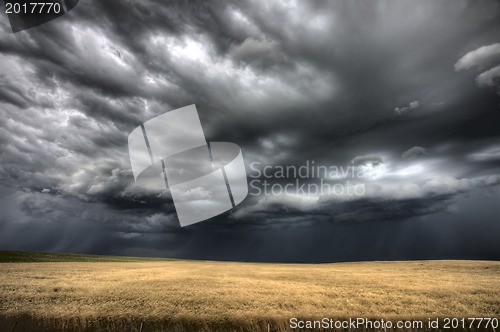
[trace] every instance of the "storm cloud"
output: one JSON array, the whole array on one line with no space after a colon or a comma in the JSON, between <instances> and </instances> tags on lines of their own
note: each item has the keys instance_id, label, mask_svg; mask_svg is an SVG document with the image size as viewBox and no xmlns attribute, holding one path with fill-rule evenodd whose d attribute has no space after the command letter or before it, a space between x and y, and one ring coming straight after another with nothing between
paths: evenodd
<instances>
[{"instance_id":1,"label":"storm cloud","mask_svg":"<svg viewBox=\"0 0 500 332\"><path fill-rule=\"evenodd\" d=\"M376 259L451 258L500 258L499 234L500 114L499 102L500 4L496 1L330 1L300 2L214 1L195 3L180 1L81 1L70 13L43 25L13 34L5 13L0 20L0 249L47 250L218 259L282 261L322 261ZM196 103L207 141L232 141L242 148L249 178L260 189L265 179L277 188L293 182L298 178L265 177L264 167L299 167L313 163L336 172L299 178L304 185L323 183L346 191L255 194L251 187L248 198L232 211L190 227L180 229L170 191L145 191L134 183L127 148L127 135L142 123L162 113ZM355 186L364 190L353 195L347 192Z\"/></svg>"}]
</instances>

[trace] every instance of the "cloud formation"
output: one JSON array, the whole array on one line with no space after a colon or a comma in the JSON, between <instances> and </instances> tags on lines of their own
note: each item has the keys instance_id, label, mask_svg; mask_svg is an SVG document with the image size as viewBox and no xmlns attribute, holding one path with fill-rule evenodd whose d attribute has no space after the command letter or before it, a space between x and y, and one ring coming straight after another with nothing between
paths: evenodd
<instances>
[{"instance_id":1,"label":"cloud formation","mask_svg":"<svg viewBox=\"0 0 500 332\"><path fill-rule=\"evenodd\" d=\"M416 146L415 146L402 153L401 158L404 159L413 159L421 155L426 155L428 154L426 149L422 147Z\"/></svg>"},{"instance_id":2,"label":"cloud formation","mask_svg":"<svg viewBox=\"0 0 500 332\"><path fill-rule=\"evenodd\" d=\"M474 50L469 52L462 57L458 60L454 67L455 71L466 70L473 68L473 67L484 68L485 65L491 62L500 61L500 43L497 43L489 45L482 46Z\"/></svg>"},{"instance_id":3,"label":"cloud formation","mask_svg":"<svg viewBox=\"0 0 500 332\"><path fill-rule=\"evenodd\" d=\"M398 115L404 114L405 113L411 110L416 109L419 107L419 102L417 101L412 101L406 106L400 107L396 107L394 110L394 112Z\"/></svg>"},{"instance_id":4,"label":"cloud formation","mask_svg":"<svg viewBox=\"0 0 500 332\"><path fill-rule=\"evenodd\" d=\"M455 70L458 71L470 69L476 67L483 72L476 77L476 83L480 88L484 88L488 87L492 88L496 88L498 93L500 93L500 64L485 71L489 66L500 63L500 43L496 43L491 45L483 46L473 51L469 52L461 58L458 61L455 65Z\"/></svg>"},{"instance_id":5,"label":"cloud formation","mask_svg":"<svg viewBox=\"0 0 500 332\"><path fill-rule=\"evenodd\" d=\"M232 1L221 3L165 3L149 0L138 3L93 1L82 3L65 16L39 27L13 34L4 15L0 22L0 204L7 213L0 216L1 243L7 248L218 258L304 260L313 261L369 257L367 247L348 245L352 253L343 255L332 243L321 252L311 246L329 233L347 240L387 234L421 234L428 221L443 234L454 229L455 218L466 233L486 246L497 228L490 223L498 213L481 195L497 198L499 124L498 96L476 86L497 88L500 18L499 2L435 1L366 2L362 1L276 2ZM264 166L301 166L307 161L364 172L365 177L341 176L322 179L332 185L365 185L364 195L279 195L250 197L231 212L200 225L180 231L170 191L144 191L134 184L127 148L127 136L136 126L162 113L195 103L208 141L230 141L241 145L249 175L252 161ZM476 227L472 236L465 214L453 214L454 206L473 209L461 196L470 194L485 205L482 223L493 230L482 234ZM393 251L407 252L407 258L424 250L399 244ZM472 246L470 250L490 257L500 251L492 245L493 250ZM211 194L195 190L190 195L201 200ZM24 243L13 242L16 234L28 234ZM291 179L270 179L271 183L284 184ZM388 252L379 246L376 252L383 258ZM298 249L287 249L291 243L298 243ZM406 242L423 240L415 235ZM321 178L303 180L307 185Z\"/></svg>"},{"instance_id":6,"label":"cloud formation","mask_svg":"<svg viewBox=\"0 0 500 332\"><path fill-rule=\"evenodd\" d=\"M377 154L368 154L370 155L357 156L352 159L351 164L355 166L366 165L370 164L376 166L384 162L381 156Z\"/></svg>"}]
</instances>

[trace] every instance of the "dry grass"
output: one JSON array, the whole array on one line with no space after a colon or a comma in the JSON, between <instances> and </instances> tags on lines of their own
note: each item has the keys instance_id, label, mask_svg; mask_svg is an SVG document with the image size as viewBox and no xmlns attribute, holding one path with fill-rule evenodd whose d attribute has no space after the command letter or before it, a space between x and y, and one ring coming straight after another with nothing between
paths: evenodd
<instances>
[{"instance_id":1,"label":"dry grass","mask_svg":"<svg viewBox=\"0 0 500 332\"><path fill-rule=\"evenodd\" d=\"M164 262L106 262L4 263L0 265L0 316L13 318L20 315L46 321L96 321L100 319L157 322L190 322L235 328L241 324L265 329L268 320L284 327L289 317L368 317L384 319L442 317L498 317L500 313L500 262L478 261L365 262L308 265L302 264L272 264L190 261L168 261Z\"/></svg>"}]
</instances>

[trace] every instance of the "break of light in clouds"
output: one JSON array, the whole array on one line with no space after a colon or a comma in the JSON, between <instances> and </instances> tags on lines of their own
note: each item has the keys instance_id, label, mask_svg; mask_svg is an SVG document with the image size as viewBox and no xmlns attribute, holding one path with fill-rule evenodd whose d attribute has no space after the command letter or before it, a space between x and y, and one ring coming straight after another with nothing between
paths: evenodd
<instances>
[{"instance_id":1,"label":"break of light in clouds","mask_svg":"<svg viewBox=\"0 0 500 332\"><path fill-rule=\"evenodd\" d=\"M500 78L500 4L496 1L415 1L332 1L308 2L282 1L272 2L242 1L164 4L158 1L82 1L71 12L45 25L13 34L5 14L0 17L0 244L3 249L47 250L243 260L325 261L359 259L449 258L500 258L499 244L500 132L499 82ZM170 193L158 191L143 192L135 185L128 156L127 137L130 131L152 117L188 104L196 104L207 140L236 142L242 149L249 173L252 161L271 166L302 165L309 160L324 165L350 166L367 170L364 194L355 197L338 195L297 195L251 196L229 213L186 229L180 229Z\"/></svg>"}]
</instances>

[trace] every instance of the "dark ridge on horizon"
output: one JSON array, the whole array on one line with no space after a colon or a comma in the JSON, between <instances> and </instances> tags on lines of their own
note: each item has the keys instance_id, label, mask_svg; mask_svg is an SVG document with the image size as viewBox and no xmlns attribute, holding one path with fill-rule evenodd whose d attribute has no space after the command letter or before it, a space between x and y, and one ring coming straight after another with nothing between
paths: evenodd
<instances>
[{"instance_id":1,"label":"dark ridge on horizon","mask_svg":"<svg viewBox=\"0 0 500 332\"><path fill-rule=\"evenodd\" d=\"M32 262L139 262L143 261L147 262L152 261L171 261L177 259L167 258L142 257L126 256L113 256L105 255L85 254L69 253L47 252L14 251L0 250L0 263Z\"/></svg>"},{"instance_id":2,"label":"dark ridge on horizon","mask_svg":"<svg viewBox=\"0 0 500 332\"><path fill-rule=\"evenodd\" d=\"M407 262L430 261L499 261L494 259L490 260L484 259L447 259L443 258L433 259L419 259L397 260L363 260L320 262L310 263L312 262L295 262L285 261L281 262L257 261L243 261L221 260L191 259L176 258L154 257L125 256L113 255L103 255L75 253L49 252L14 251L4 250L0 250L0 263L27 263L36 262L40 263L47 262L134 262L189 261L206 261L225 262L248 263L271 264L300 264L311 265L324 264L347 263L357 263L376 262L380 263L387 262Z\"/></svg>"}]
</instances>

